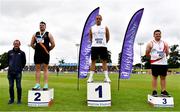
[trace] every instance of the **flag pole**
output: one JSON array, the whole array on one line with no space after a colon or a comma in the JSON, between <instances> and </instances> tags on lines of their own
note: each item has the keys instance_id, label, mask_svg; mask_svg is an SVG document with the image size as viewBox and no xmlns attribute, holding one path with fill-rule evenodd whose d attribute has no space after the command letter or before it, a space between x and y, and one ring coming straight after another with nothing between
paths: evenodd
<instances>
[{"instance_id":1,"label":"flag pole","mask_svg":"<svg viewBox=\"0 0 180 112\"><path fill-rule=\"evenodd\" d=\"M79 92L79 79L78 77L77 84L77 89Z\"/></svg>"},{"instance_id":2,"label":"flag pole","mask_svg":"<svg viewBox=\"0 0 180 112\"><path fill-rule=\"evenodd\" d=\"M118 90L119 92L120 84L120 78L118 78Z\"/></svg>"}]
</instances>

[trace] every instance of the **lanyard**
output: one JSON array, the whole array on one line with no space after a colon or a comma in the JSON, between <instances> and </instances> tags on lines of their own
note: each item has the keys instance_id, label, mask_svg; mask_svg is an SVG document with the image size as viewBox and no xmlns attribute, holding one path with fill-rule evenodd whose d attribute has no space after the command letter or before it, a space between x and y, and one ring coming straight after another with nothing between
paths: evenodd
<instances>
[{"instance_id":1,"label":"lanyard","mask_svg":"<svg viewBox=\"0 0 180 112\"><path fill-rule=\"evenodd\" d=\"M43 37L46 32L45 30L44 32L41 36L41 30L40 32L40 37L43 38Z\"/></svg>"}]
</instances>

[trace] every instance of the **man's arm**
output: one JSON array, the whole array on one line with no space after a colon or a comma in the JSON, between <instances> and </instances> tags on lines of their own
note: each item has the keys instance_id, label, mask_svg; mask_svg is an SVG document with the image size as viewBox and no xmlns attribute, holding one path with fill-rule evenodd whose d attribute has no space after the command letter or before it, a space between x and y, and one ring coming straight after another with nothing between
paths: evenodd
<instances>
[{"instance_id":1,"label":"man's arm","mask_svg":"<svg viewBox=\"0 0 180 112\"><path fill-rule=\"evenodd\" d=\"M92 44L92 29L90 29L89 33L89 37Z\"/></svg>"},{"instance_id":2,"label":"man's arm","mask_svg":"<svg viewBox=\"0 0 180 112\"><path fill-rule=\"evenodd\" d=\"M35 42L35 33L32 37L31 42L30 44L33 49L35 49L35 44L34 46Z\"/></svg>"},{"instance_id":3,"label":"man's arm","mask_svg":"<svg viewBox=\"0 0 180 112\"><path fill-rule=\"evenodd\" d=\"M24 52L22 52L22 63L23 69L25 67L26 63L26 56Z\"/></svg>"},{"instance_id":4,"label":"man's arm","mask_svg":"<svg viewBox=\"0 0 180 112\"><path fill-rule=\"evenodd\" d=\"M152 44L153 43L149 42L146 47L146 56L150 57L150 53L152 48Z\"/></svg>"},{"instance_id":5,"label":"man's arm","mask_svg":"<svg viewBox=\"0 0 180 112\"><path fill-rule=\"evenodd\" d=\"M106 42L107 44L110 38L110 35L109 30L106 26L105 28L106 32Z\"/></svg>"},{"instance_id":6,"label":"man's arm","mask_svg":"<svg viewBox=\"0 0 180 112\"><path fill-rule=\"evenodd\" d=\"M165 41L165 51L167 57L169 54L169 47L167 43Z\"/></svg>"},{"instance_id":7,"label":"man's arm","mask_svg":"<svg viewBox=\"0 0 180 112\"><path fill-rule=\"evenodd\" d=\"M51 45L50 48L51 51L55 46L54 38L53 38L52 34L49 33L49 37Z\"/></svg>"}]
</instances>

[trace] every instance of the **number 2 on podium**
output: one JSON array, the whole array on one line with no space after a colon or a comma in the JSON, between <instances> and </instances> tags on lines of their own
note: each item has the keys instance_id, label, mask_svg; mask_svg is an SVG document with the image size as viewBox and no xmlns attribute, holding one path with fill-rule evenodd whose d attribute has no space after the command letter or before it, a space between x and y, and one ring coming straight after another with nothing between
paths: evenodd
<instances>
[{"instance_id":1,"label":"number 2 on podium","mask_svg":"<svg viewBox=\"0 0 180 112\"><path fill-rule=\"evenodd\" d=\"M98 86L95 90L95 91L99 91L99 98L102 98L102 85Z\"/></svg>"},{"instance_id":2,"label":"number 2 on podium","mask_svg":"<svg viewBox=\"0 0 180 112\"><path fill-rule=\"evenodd\" d=\"M35 101L41 101L40 96L42 95L38 92L34 94L36 96L34 100Z\"/></svg>"}]
</instances>

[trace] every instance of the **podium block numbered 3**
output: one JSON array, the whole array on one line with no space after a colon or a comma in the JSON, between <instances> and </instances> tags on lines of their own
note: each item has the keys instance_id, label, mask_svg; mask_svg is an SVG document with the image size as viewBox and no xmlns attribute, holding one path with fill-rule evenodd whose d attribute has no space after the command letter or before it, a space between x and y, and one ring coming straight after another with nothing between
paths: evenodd
<instances>
[{"instance_id":1,"label":"podium block numbered 3","mask_svg":"<svg viewBox=\"0 0 180 112\"><path fill-rule=\"evenodd\" d=\"M103 107L107 106L111 106L111 90L110 83L102 82L95 82L91 83L87 83L87 102L88 106Z\"/></svg>"},{"instance_id":2,"label":"podium block numbered 3","mask_svg":"<svg viewBox=\"0 0 180 112\"><path fill-rule=\"evenodd\" d=\"M49 89L45 91L41 90L29 90L28 93L28 106L33 107L46 107L51 105L54 98L54 89L52 88L53 89Z\"/></svg>"},{"instance_id":3,"label":"podium block numbered 3","mask_svg":"<svg viewBox=\"0 0 180 112\"><path fill-rule=\"evenodd\" d=\"M155 97L151 95L148 95L148 103L149 103L155 107L174 107L174 102L173 97Z\"/></svg>"}]
</instances>

